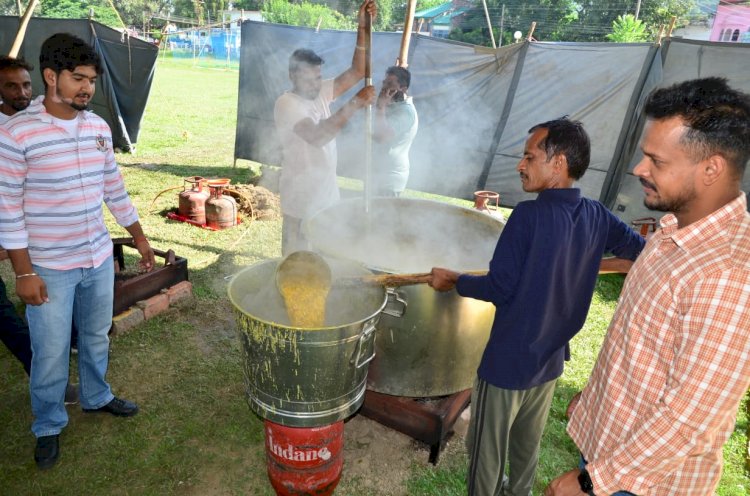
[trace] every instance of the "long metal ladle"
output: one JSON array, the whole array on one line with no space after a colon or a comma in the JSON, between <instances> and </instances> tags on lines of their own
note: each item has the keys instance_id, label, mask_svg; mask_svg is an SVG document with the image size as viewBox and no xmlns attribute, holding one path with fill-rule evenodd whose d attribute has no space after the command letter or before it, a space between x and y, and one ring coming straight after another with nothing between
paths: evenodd
<instances>
[{"instance_id":1,"label":"long metal ladle","mask_svg":"<svg viewBox=\"0 0 750 496\"><path fill-rule=\"evenodd\" d=\"M288 255L278 264L275 274L276 285L284 300L291 323L296 327L311 328L322 327L325 322L325 306L327 296L331 289L332 277L331 270L325 259L318 254L310 251L297 251Z\"/></svg>"}]
</instances>

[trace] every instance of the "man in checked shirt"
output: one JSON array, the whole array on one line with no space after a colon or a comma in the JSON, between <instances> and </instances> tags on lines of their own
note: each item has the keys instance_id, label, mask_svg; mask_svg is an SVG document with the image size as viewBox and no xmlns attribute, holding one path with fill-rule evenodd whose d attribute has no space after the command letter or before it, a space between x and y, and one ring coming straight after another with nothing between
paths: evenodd
<instances>
[{"instance_id":1,"label":"man in checked shirt","mask_svg":"<svg viewBox=\"0 0 750 496\"><path fill-rule=\"evenodd\" d=\"M750 156L750 95L731 89L723 78L708 78L688 81L654 91L645 103L647 122L641 147L644 157L634 170L645 190L644 204L650 209L668 212L660 221L662 229L654 234L630 271L616 311L586 388L570 402L568 433L581 451L581 465L553 480L544 493L548 496L591 494L686 495L712 495L721 477L723 446L734 429L737 408L750 383L750 221L745 194L740 190L743 173Z\"/></svg>"},{"instance_id":2,"label":"man in checked shirt","mask_svg":"<svg viewBox=\"0 0 750 496\"><path fill-rule=\"evenodd\" d=\"M40 67L45 87L44 96L10 118L0 131L0 145L4 158L0 163L0 243L7 251L16 274L16 293L25 302L32 347L30 386L33 420L32 431L37 439L34 457L39 469L51 468L59 457L59 436L68 421L63 399L68 378L71 326L73 320L78 330L80 402L84 412L102 412L124 417L134 416L139 408L133 403L114 396L106 379L109 346L108 333L111 326L114 282L111 239L104 223L102 203L106 204L116 220L133 236L144 271L153 269L154 254L140 227L137 213L127 194L122 177L114 159L110 129L103 120L86 109L94 94L96 80L101 71L100 59L94 49L77 37L57 33L46 40L40 49Z\"/></svg>"}]
</instances>

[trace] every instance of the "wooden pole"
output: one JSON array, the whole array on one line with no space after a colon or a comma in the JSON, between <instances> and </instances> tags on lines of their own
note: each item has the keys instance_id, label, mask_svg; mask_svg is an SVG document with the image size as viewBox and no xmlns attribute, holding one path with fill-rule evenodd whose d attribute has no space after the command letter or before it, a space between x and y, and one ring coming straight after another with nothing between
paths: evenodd
<instances>
[{"instance_id":1,"label":"wooden pole","mask_svg":"<svg viewBox=\"0 0 750 496\"><path fill-rule=\"evenodd\" d=\"M364 191L364 197L365 213L369 214L372 195L372 121L372 105L365 106L365 156ZM372 68L371 64L372 50L372 15L366 12L365 45L365 86L372 86Z\"/></svg>"},{"instance_id":2,"label":"wooden pole","mask_svg":"<svg viewBox=\"0 0 750 496\"><path fill-rule=\"evenodd\" d=\"M13 58L17 57L21 47L29 21L35 8L38 3L38 0L30 0L29 4L22 18L13 44L8 55Z\"/></svg>"},{"instance_id":3,"label":"wooden pole","mask_svg":"<svg viewBox=\"0 0 750 496\"><path fill-rule=\"evenodd\" d=\"M505 11L505 4L502 4L501 17L500 21L499 34L498 46L502 46L503 42L504 23Z\"/></svg>"},{"instance_id":4,"label":"wooden pole","mask_svg":"<svg viewBox=\"0 0 750 496\"><path fill-rule=\"evenodd\" d=\"M536 22L534 20L531 25L530 30L527 37L527 41L532 41L533 34L536 26Z\"/></svg>"},{"instance_id":5,"label":"wooden pole","mask_svg":"<svg viewBox=\"0 0 750 496\"><path fill-rule=\"evenodd\" d=\"M397 59L397 65L406 68L408 67L408 54L413 26L414 15L416 7L416 0L408 0L408 3L406 11L406 15L402 37L401 45L399 55ZM421 28L421 21L420 26Z\"/></svg>"},{"instance_id":6,"label":"wooden pole","mask_svg":"<svg viewBox=\"0 0 750 496\"><path fill-rule=\"evenodd\" d=\"M493 48L497 48L491 23L486 2L486 0L482 0L483 7L489 31L491 41L492 45Z\"/></svg>"},{"instance_id":7,"label":"wooden pole","mask_svg":"<svg viewBox=\"0 0 750 496\"><path fill-rule=\"evenodd\" d=\"M670 22L667 32L667 37L671 37L676 21L676 16L672 16Z\"/></svg>"},{"instance_id":8,"label":"wooden pole","mask_svg":"<svg viewBox=\"0 0 750 496\"><path fill-rule=\"evenodd\" d=\"M660 45L665 31L665 25L662 24L660 27L659 34L658 32L656 43L658 45Z\"/></svg>"}]
</instances>

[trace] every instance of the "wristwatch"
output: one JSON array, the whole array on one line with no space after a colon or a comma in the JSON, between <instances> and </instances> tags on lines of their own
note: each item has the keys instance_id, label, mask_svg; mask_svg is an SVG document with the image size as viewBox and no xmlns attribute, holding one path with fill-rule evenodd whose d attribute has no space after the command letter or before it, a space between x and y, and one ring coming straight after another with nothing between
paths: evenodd
<instances>
[{"instance_id":1,"label":"wristwatch","mask_svg":"<svg viewBox=\"0 0 750 496\"><path fill-rule=\"evenodd\" d=\"M580 473L578 476L578 480L580 485L581 491L591 496L595 496L593 489L593 484L589 474L585 468L581 468Z\"/></svg>"}]
</instances>

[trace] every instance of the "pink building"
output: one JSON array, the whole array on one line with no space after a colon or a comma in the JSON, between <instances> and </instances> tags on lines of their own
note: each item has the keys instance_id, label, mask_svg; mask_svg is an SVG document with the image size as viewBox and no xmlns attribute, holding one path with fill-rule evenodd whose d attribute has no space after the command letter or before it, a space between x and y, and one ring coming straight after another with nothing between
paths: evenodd
<instances>
[{"instance_id":1,"label":"pink building","mask_svg":"<svg viewBox=\"0 0 750 496\"><path fill-rule=\"evenodd\" d=\"M746 0L724 0L718 5L709 41L738 42L750 43L750 3Z\"/></svg>"}]
</instances>

